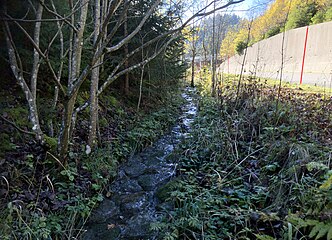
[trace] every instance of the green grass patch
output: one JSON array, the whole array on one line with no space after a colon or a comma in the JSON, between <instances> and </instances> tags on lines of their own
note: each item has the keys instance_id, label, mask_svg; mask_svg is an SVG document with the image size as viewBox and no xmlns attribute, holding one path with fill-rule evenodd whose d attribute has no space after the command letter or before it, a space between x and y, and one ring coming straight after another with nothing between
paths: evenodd
<instances>
[{"instance_id":1,"label":"green grass patch","mask_svg":"<svg viewBox=\"0 0 332 240\"><path fill-rule=\"evenodd\" d=\"M291 239L318 239L322 237L332 239L329 231L332 221L330 214L332 210L331 167L330 161L332 140L330 113L332 106L329 99L322 99L320 95L306 92L296 93L288 88L283 88L279 99L274 86L267 83L262 85L257 79L246 79L241 85L240 91L237 91L237 85L230 82L222 88L222 94L217 99L202 95L199 106L199 114L192 127L191 137L183 141L175 154L178 158L178 180L168 195L168 201L174 205L173 211L168 211L162 221L152 226L163 233L161 239Z\"/></svg>"}]
</instances>

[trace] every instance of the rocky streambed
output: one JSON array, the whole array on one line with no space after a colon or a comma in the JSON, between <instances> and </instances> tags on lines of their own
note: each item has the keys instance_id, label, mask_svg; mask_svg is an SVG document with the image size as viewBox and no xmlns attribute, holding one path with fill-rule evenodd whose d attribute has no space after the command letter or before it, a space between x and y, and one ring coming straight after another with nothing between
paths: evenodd
<instances>
[{"instance_id":1,"label":"rocky streambed","mask_svg":"<svg viewBox=\"0 0 332 240\"><path fill-rule=\"evenodd\" d=\"M162 137L151 146L147 148L143 151L134 155L124 164L119 169L119 174L116 180L109 186L109 190L112 194L110 197L105 199L92 215L83 236L83 240L118 240L123 239L127 240L136 239L152 240L158 238L158 232L151 231L150 224L156 221L162 216L158 209L164 208L157 198L157 191L168 182L174 176L176 168L176 163L174 158L169 157L181 139L186 137L190 131L190 125L194 120L197 110L195 95L195 89L187 87L181 95L187 101L182 108L182 112L177 125L173 127L170 133Z\"/></svg>"}]
</instances>

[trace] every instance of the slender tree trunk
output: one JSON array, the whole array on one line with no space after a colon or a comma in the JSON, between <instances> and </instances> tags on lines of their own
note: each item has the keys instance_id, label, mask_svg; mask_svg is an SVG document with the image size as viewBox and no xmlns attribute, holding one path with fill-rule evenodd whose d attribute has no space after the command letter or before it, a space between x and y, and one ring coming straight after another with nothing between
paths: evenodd
<instances>
[{"instance_id":1,"label":"slender tree trunk","mask_svg":"<svg viewBox=\"0 0 332 240\"><path fill-rule=\"evenodd\" d=\"M139 93L139 97L137 105L137 112L138 112L140 107L142 96L142 89L143 83L144 69L145 65L143 65L141 71L140 84Z\"/></svg>"},{"instance_id":2,"label":"slender tree trunk","mask_svg":"<svg viewBox=\"0 0 332 240\"><path fill-rule=\"evenodd\" d=\"M192 58L191 73L191 87L194 87L195 86L194 82L195 70L195 58L196 52L193 48L192 53Z\"/></svg>"},{"instance_id":3,"label":"slender tree trunk","mask_svg":"<svg viewBox=\"0 0 332 240\"><path fill-rule=\"evenodd\" d=\"M97 65L92 71L91 77L90 96L90 122L89 129L88 146L93 149L97 144L97 136L98 114L98 98L97 93L99 85L100 63L99 59L96 64ZM100 0L95 0L95 22L94 27L95 25L94 40L94 44L97 44L96 42L98 38L99 32L100 34L101 18L101 5ZM100 44L98 44L97 50L98 51L100 47Z\"/></svg>"},{"instance_id":4,"label":"slender tree trunk","mask_svg":"<svg viewBox=\"0 0 332 240\"><path fill-rule=\"evenodd\" d=\"M73 130L72 123L72 118L74 111L75 104L79 89L79 86L75 85L75 81L77 81L80 70L81 64L81 59L83 47L83 38L85 27L88 9L89 0L82 0L80 4L80 16L78 24L79 28L77 33L73 37L73 46L71 60L71 69L68 88L67 101L64 103L65 104L61 131L59 136L58 147L59 155L63 160L66 164L67 155L69 144Z\"/></svg>"},{"instance_id":5,"label":"slender tree trunk","mask_svg":"<svg viewBox=\"0 0 332 240\"><path fill-rule=\"evenodd\" d=\"M65 104L63 119L62 128L60 133L59 142L58 140L59 155L65 165L67 162L67 155L69 147L69 142L71 138L71 132L72 116L74 111L76 100L78 93L78 91L76 91L72 93L70 97Z\"/></svg>"},{"instance_id":6,"label":"slender tree trunk","mask_svg":"<svg viewBox=\"0 0 332 240\"><path fill-rule=\"evenodd\" d=\"M213 14L213 18L212 35L212 77L211 75L212 79L211 92L211 96L215 96L216 86L216 67L215 50L216 46L215 45L215 12ZM214 3L214 10L215 8L215 1Z\"/></svg>"},{"instance_id":7,"label":"slender tree trunk","mask_svg":"<svg viewBox=\"0 0 332 240\"><path fill-rule=\"evenodd\" d=\"M40 125L37 104L36 100L37 96L37 85L38 75L40 63L40 57L38 52L34 47L33 61L33 65L30 74L30 89L27 83L23 74L24 71L20 57L20 55L15 46L14 40L13 40L8 22L4 22L4 30L7 46L10 66L15 77L22 89L25 95L25 97L28 103L29 111L29 117L32 124L32 129L35 134L38 141L43 142L43 133ZM36 47L39 47L40 37L41 21L43 12L43 8L42 3L45 1L41 0L38 4L36 15L36 23L35 23L33 40L35 43ZM3 9L6 11L6 1Z\"/></svg>"},{"instance_id":8,"label":"slender tree trunk","mask_svg":"<svg viewBox=\"0 0 332 240\"><path fill-rule=\"evenodd\" d=\"M125 95L128 96L129 94L129 73L128 71L125 75L124 90ZM124 32L125 38L128 34L128 23L127 12L126 10L125 17L124 28ZM127 56L129 52L128 46L128 43L126 44L125 45L125 50L124 48L125 56ZM129 66L129 62L127 58L125 61L125 68L128 68Z\"/></svg>"}]
</instances>

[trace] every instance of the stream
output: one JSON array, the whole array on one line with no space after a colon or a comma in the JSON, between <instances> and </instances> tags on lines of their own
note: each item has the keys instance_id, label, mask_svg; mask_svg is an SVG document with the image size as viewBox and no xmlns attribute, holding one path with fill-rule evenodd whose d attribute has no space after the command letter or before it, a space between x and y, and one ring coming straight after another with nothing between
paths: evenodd
<instances>
[{"instance_id":1,"label":"stream","mask_svg":"<svg viewBox=\"0 0 332 240\"><path fill-rule=\"evenodd\" d=\"M158 233L150 230L150 224L156 221L162 217L159 211L160 205L156 196L156 191L168 182L175 175L176 167L176 160L169 157L181 140L188 136L193 121L197 113L197 105L195 100L196 90L187 86L181 95L187 102L181 107L182 111L177 124L172 128L170 132L162 137L151 146L136 154L129 158L123 165L119 167L119 173L117 179L109 186L109 190L112 194L109 198L105 198L98 208L94 211L86 227L86 231L83 236L83 240L122 240L141 239L150 240L157 239Z\"/></svg>"}]
</instances>

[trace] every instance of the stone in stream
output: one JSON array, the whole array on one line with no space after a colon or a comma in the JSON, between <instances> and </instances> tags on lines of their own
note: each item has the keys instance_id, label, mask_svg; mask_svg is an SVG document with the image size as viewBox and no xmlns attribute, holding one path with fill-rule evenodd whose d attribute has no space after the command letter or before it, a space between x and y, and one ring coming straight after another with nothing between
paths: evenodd
<instances>
[{"instance_id":1,"label":"stone in stream","mask_svg":"<svg viewBox=\"0 0 332 240\"><path fill-rule=\"evenodd\" d=\"M128 177L137 177L143 174L146 170L147 166L141 162L137 161L133 161L131 162L126 164L123 168Z\"/></svg>"},{"instance_id":2,"label":"stone in stream","mask_svg":"<svg viewBox=\"0 0 332 240\"><path fill-rule=\"evenodd\" d=\"M130 158L121 168L121 170L125 172L127 176L131 178L136 177L144 173L144 172L147 167L142 161L144 160L138 155L135 155L131 157Z\"/></svg>"},{"instance_id":3,"label":"stone in stream","mask_svg":"<svg viewBox=\"0 0 332 240\"><path fill-rule=\"evenodd\" d=\"M83 236L82 240L117 240L121 232L121 228L120 227L113 224L103 223L101 224L95 224L90 227Z\"/></svg>"},{"instance_id":4,"label":"stone in stream","mask_svg":"<svg viewBox=\"0 0 332 240\"><path fill-rule=\"evenodd\" d=\"M138 178L138 182L141 187L145 190L147 191L151 191L155 189L157 187L168 182L168 181L172 176L171 174L166 172L161 172L163 173L151 174L142 175Z\"/></svg>"},{"instance_id":5,"label":"stone in stream","mask_svg":"<svg viewBox=\"0 0 332 240\"><path fill-rule=\"evenodd\" d=\"M130 179L123 179L118 181L117 181L112 185L111 190L114 193L134 193L142 191L142 187L140 186L136 180Z\"/></svg>"},{"instance_id":6,"label":"stone in stream","mask_svg":"<svg viewBox=\"0 0 332 240\"><path fill-rule=\"evenodd\" d=\"M154 232L150 230L150 223L156 220L155 217L149 215L151 214L147 213L143 215L139 215L132 218L127 222L127 227L122 234L122 238L121 239L129 240L148 239L153 239L157 234L157 232Z\"/></svg>"},{"instance_id":7,"label":"stone in stream","mask_svg":"<svg viewBox=\"0 0 332 240\"><path fill-rule=\"evenodd\" d=\"M107 222L108 219L114 218L120 214L119 208L114 201L113 201L109 199L105 199L91 215L89 222L94 223L103 223Z\"/></svg>"},{"instance_id":8,"label":"stone in stream","mask_svg":"<svg viewBox=\"0 0 332 240\"><path fill-rule=\"evenodd\" d=\"M119 199L120 209L123 216L128 218L129 217L138 214L143 209L147 208L149 204L149 197L147 193L141 192L142 193L138 193L125 195L120 196Z\"/></svg>"}]
</instances>

